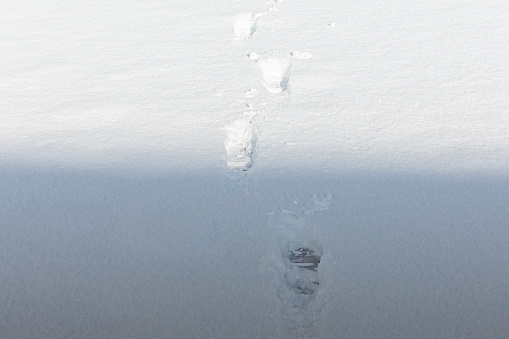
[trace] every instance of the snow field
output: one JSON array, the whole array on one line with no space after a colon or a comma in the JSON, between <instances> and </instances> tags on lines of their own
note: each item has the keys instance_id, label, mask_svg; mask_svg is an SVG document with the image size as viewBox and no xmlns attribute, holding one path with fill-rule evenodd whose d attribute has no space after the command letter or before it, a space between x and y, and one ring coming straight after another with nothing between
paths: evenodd
<instances>
[{"instance_id":1,"label":"snow field","mask_svg":"<svg viewBox=\"0 0 509 339\"><path fill-rule=\"evenodd\" d=\"M509 331L508 285L509 145L507 103L509 43L507 2L437 2L422 0L408 3L276 1L126 1L121 4L95 0L87 2L8 2L0 13L0 248L2 271L0 278L0 338L455 338L506 338Z\"/></svg>"}]
</instances>

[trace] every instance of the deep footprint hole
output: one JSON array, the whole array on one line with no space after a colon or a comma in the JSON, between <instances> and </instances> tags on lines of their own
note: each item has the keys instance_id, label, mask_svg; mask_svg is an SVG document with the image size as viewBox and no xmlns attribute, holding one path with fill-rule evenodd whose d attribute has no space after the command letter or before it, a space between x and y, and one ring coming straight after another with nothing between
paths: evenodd
<instances>
[{"instance_id":1,"label":"deep footprint hole","mask_svg":"<svg viewBox=\"0 0 509 339\"><path fill-rule=\"evenodd\" d=\"M312 249L302 247L295 250L291 250L289 254L289 258L292 263L296 266L309 270L316 271L321 260L321 256L317 255L313 249Z\"/></svg>"},{"instance_id":2,"label":"deep footprint hole","mask_svg":"<svg viewBox=\"0 0 509 339\"><path fill-rule=\"evenodd\" d=\"M313 295L317 290L319 285L317 269L321 259L321 256L316 253L315 250L305 247L300 247L297 249L288 251L288 257L291 267L289 272L285 276L287 283L297 294L306 295Z\"/></svg>"}]
</instances>

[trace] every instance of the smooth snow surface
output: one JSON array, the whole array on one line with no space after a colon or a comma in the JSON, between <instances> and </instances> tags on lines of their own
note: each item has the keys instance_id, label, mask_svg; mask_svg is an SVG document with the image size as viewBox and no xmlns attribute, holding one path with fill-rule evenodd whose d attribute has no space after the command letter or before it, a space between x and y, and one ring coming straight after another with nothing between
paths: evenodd
<instances>
[{"instance_id":1,"label":"smooth snow surface","mask_svg":"<svg viewBox=\"0 0 509 339\"><path fill-rule=\"evenodd\" d=\"M23 1L3 3L0 20L0 338L506 338L509 331L509 3L505 1L412 1L408 2L269 0L181 1Z\"/></svg>"}]
</instances>

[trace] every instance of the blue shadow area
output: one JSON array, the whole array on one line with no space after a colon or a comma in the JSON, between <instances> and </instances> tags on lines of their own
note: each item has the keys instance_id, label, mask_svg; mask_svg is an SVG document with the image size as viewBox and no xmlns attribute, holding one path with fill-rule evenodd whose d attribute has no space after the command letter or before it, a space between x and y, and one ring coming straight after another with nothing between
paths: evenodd
<instances>
[{"instance_id":1,"label":"blue shadow area","mask_svg":"<svg viewBox=\"0 0 509 339\"><path fill-rule=\"evenodd\" d=\"M260 264L264 257L278 255L270 248L275 236L267 224L267 215L281 209L300 209L312 194L333 194L333 201L328 210L310 216L308 221L319 234L324 252L319 268L321 279L320 288L326 299L318 324L320 337L447 338L503 338L509 331L509 182L507 177L416 176L390 173L346 173L315 175L311 173L262 174L254 172L247 176L249 193L224 188L226 179L222 173L202 171L123 175L113 172L14 168L0 170L0 252L3 272L0 277L2 338L59 338L80 337L111 338L216 338L285 336L278 316L279 306L273 272Z\"/></svg>"}]
</instances>

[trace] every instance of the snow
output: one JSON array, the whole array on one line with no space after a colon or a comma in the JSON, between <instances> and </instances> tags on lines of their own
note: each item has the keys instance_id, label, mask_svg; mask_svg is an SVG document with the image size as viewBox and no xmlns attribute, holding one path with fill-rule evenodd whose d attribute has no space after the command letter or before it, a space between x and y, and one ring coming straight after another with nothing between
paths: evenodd
<instances>
[{"instance_id":1,"label":"snow","mask_svg":"<svg viewBox=\"0 0 509 339\"><path fill-rule=\"evenodd\" d=\"M507 114L509 41L509 4L503 1L325 2L316 3L302 0L150 1L129 0L122 3L95 0L86 2L21 1L5 3L0 14L0 216L0 338L423 338L505 338L509 330L509 118Z\"/></svg>"}]
</instances>

